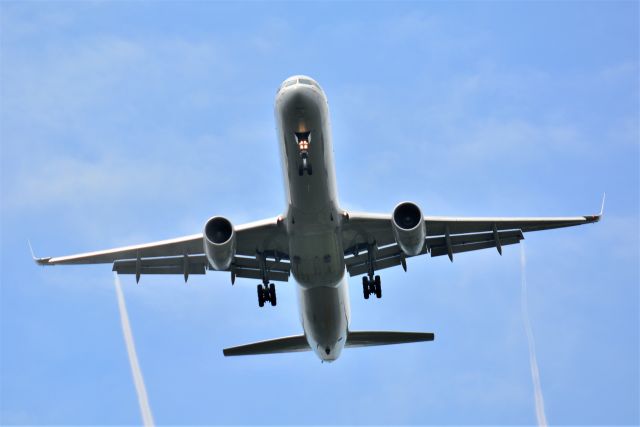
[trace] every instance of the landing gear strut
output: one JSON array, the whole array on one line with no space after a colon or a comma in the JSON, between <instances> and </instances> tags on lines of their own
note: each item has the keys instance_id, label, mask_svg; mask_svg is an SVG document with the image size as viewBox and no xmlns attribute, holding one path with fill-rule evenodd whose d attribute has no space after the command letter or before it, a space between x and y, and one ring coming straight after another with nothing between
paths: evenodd
<instances>
[{"instance_id":1,"label":"landing gear strut","mask_svg":"<svg viewBox=\"0 0 640 427\"><path fill-rule=\"evenodd\" d=\"M270 302L271 306L276 306L277 302L276 291L275 286L272 282L271 284L266 284L262 285L262 284L257 285L257 289L258 301L260 307L264 306L265 302Z\"/></svg>"},{"instance_id":2,"label":"landing gear strut","mask_svg":"<svg viewBox=\"0 0 640 427\"><path fill-rule=\"evenodd\" d=\"M266 265L266 257L264 253L257 251L256 256L259 263L259 266L262 278L262 284L257 285L257 289L258 303L260 307L264 306L265 302L270 302L272 306L276 306L277 302L276 291L274 283L269 283L269 272Z\"/></svg>"},{"instance_id":3,"label":"landing gear strut","mask_svg":"<svg viewBox=\"0 0 640 427\"><path fill-rule=\"evenodd\" d=\"M381 283L381 279L379 275L375 275L375 263L377 252L377 244L374 242L369 244L367 250L367 261L368 269L367 276L362 277L363 287L363 295L365 299L369 299L370 294L375 294L378 299L382 297Z\"/></svg>"},{"instance_id":4,"label":"landing gear strut","mask_svg":"<svg viewBox=\"0 0 640 427\"><path fill-rule=\"evenodd\" d=\"M365 299L369 299L369 295L375 294L378 299L382 297L381 284L381 279L379 275L377 275L372 279L366 276L362 277L363 287L363 295Z\"/></svg>"}]
</instances>

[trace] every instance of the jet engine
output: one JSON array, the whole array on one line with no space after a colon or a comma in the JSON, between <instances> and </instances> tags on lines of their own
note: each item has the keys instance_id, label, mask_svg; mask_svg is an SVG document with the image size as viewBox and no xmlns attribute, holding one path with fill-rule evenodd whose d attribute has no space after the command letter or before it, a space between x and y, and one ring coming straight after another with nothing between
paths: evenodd
<instances>
[{"instance_id":1,"label":"jet engine","mask_svg":"<svg viewBox=\"0 0 640 427\"><path fill-rule=\"evenodd\" d=\"M409 202L402 202L394 208L392 216L392 228L397 243L405 255L411 256L418 255L422 250L425 244L426 230L424 218L420 209L415 203Z\"/></svg>"},{"instance_id":2,"label":"jet engine","mask_svg":"<svg viewBox=\"0 0 640 427\"><path fill-rule=\"evenodd\" d=\"M225 270L229 268L235 254L236 248L236 234L230 221L223 217L216 216L211 218L205 223L203 235L204 245L204 250L208 260L212 267L216 270Z\"/></svg>"}]
</instances>

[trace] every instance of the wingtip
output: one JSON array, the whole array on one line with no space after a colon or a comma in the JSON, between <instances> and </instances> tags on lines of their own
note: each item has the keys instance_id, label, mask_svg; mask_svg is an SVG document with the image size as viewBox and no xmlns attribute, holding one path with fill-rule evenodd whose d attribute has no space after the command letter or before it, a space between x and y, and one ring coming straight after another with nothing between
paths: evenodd
<instances>
[{"instance_id":1,"label":"wingtip","mask_svg":"<svg viewBox=\"0 0 640 427\"><path fill-rule=\"evenodd\" d=\"M51 257L40 258L35 255L32 245L31 244L29 239L27 242L29 247L32 258L35 263L39 265L48 265L51 258Z\"/></svg>"},{"instance_id":2,"label":"wingtip","mask_svg":"<svg viewBox=\"0 0 640 427\"><path fill-rule=\"evenodd\" d=\"M590 215L583 217L588 221L586 222L593 223L598 222L602 219L604 212L606 193L603 193L602 201L601 204L601 208L599 214L595 215Z\"/></svg>"},{"instance_id":3,"label":"wingtip","mask_svg":"<svg viewBox=\"0 0 640 427\"><path fill-rule=\"evenodd\" d=\"M34 260L38 259L37 258L34 253L32 246L29 239L27 241L30 251L31 255Z\"/></svg>"}]
</instances>

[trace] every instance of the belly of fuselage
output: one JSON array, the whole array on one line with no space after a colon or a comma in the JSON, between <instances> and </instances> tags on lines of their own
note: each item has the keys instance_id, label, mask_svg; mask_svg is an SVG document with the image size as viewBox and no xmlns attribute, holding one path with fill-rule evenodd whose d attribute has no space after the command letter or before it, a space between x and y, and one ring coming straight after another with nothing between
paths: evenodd
<instances>
[{"instance_id":1,"label":"belly of fuselage","mask_svg":"<svg viewBox=\"0 0 640 427\"><path fill-rule=\"evenodd\" d=\"M290 233L289 245L290 249L292 273L297 282L304 287L313 287L317 286L334 287L338 286L345 273L345 264L342 249L341 235L339 226L325 228L316 224L305 227L294 224L292 228L301 230Z\"/></svg>"},{"instance_id":2,"label":"belly of fuselage","mask_svg":"<svg viewBox=\"0 0 640 427\"><path fill-rule=\"evenodd\" d=\"M346 342L350 317L350 312L348 292L348 280L344 278L336 287L326 287L298 288L300 303L302 322L306 337L312 351L316 353L322 361L332 361L338 358Z\"/></svg>"},{"instance_id":3,"label":"belly of fuselage","mask_svg":"<svg viewBox=\"0 0 640 427\"><path fill-rule=\"evenodd\" d=\"M293 277L304 287L325 286L336 287L344 275L345 268L340 225L331 139L329 128L326 99L319 89L311 86L299 85L287 90L278 97L277 108L283 162L287 187L287 205L286 222L289 239L289 252ZM305 145L301 145L297 135L307 134ZM310 168L300 169L303 161Z\"/></svg>"}]
</instances>

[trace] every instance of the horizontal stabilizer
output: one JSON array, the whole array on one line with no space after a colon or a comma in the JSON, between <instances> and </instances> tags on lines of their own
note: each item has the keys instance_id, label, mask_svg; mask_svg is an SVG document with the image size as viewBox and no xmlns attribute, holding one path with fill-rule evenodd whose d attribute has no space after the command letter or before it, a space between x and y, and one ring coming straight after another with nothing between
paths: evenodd
<instances>
[{"instance_id":1,"label":"horizontal stabilizer","mask_svg":"<svg viewBox=\"0 0 640 427\"><path fill-rule=\"evenodd\" d=\"M224 349L223 354L227 356L253 355L292 352L309 351L310 348L304 335L297 335L252 343Z\"/></svg>"},{"instance_id":2,"label":"horizontal stabilizer","mask_svg":"<svg viewBox=\"0 0 640 427\"><path fill-rule=\"evenodd\" d=\"M434 340L434 333L414 332L380 331L356 331L349 332L345 347L354 347L373 346L397 344L430 341ZM307 351L311 350L304 335L291 336L262 341L224 349L222 353L226 356L234 356L268 354Z\"/></svg>"},{"instance_id":3,"label":"horizontal stabilizer","mask_svg":"<svg viewBox=\"0 0 640 427\"><path fill-rule=\"evenodd\" d=\"M345 347L353 347L374 346L395 344L408 343L427 341L434 341L434 333L414 332L380 331L352 331L354 332L349 332Z\"/></svg>"}]
</instances>

